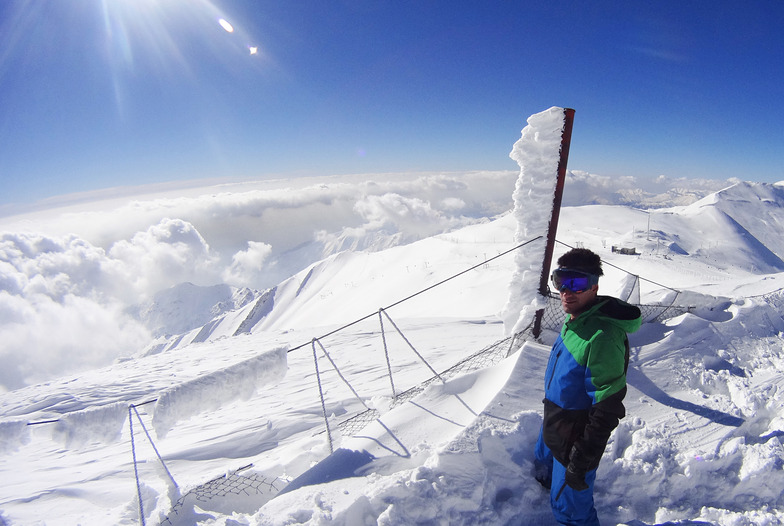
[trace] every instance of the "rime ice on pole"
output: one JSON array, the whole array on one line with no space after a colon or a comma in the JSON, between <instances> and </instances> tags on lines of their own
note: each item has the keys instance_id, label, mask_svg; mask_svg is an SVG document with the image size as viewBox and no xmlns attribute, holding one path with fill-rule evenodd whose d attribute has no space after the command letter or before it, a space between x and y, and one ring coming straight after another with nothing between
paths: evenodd
<instances>
[{"instance_id":1,"label":"rime ice on pole","mask_svg":"<svg viewBox=\"0 0 784 526\"><path fill-rule=\"evenodd\" d=\"M519 244L539 236L543 237L517 251L515 257L515 268L509 288L509 297L501 315L504 325L505 334L510 335L525 329L533 320L536 310L543 308L544 304L538 293L546 237L552 211L563 129L565 124L564 108L553 107L545 111L530 116L519 140L514 145L509 157L517 162L521 169L514 191L514 212L517 222L515 242Z\"/></svg>"}]
</instances>

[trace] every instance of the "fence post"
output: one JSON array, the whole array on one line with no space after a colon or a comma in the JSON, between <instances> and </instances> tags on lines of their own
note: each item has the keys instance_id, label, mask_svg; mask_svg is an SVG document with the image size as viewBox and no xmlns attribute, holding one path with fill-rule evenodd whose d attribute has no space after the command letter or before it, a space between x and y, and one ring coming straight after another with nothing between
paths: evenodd
<instances>
[{"instance_id":1,"label":"fence post","mask_svg":"<svg viewBox=\"0 0 784 526\"><path fill-rule=\"evenodd\" d=\"M394 400L397 396L394 383L393 378L390 359L386 340L383 320L382 313L384 309L380 308L378 312L381 333L384 350L392 392L392 399Z\"/></svg>"},{"instance_id":2,"label":"fence post","mask_svg":"<svg viewBox=\"0 0 784 526\"><path fill-rule=\"evenodd\" d=\"M334 448L325 402L318 364L318 359L316 349L316 344L317 338L313 338L311 342L313 353L314 363L320 398L321 402L323 415L330 450L330 454L334 452Z\"/></svg>"}]
</instances>

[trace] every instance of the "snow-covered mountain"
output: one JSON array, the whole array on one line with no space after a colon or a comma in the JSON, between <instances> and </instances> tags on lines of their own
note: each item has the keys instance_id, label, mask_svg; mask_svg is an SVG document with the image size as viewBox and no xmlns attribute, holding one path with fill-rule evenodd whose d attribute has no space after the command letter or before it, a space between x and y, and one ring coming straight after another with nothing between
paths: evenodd
<instances>
[{"instance_id":1,"label":"snow-covered mountain","mask_svg":"<svg viewBox=\"0 0 784 526\"><path fill-rule=\"evenodd\" d=\"M256 298L257 293L251 289L231 287L225 284L201 287L189 282L185 282L159 292L149 302L129 308L129 312L142 322L156 337L182 334L210 322L215 318L220 317L229 312L242 308Z\"/></svg>"},{"instance_id":2,"label":"snow-covered mountain","mask_svg":"<svg viewBox=\"0 0 784 526\"><path fill-rule=\"evenodd\" d=\"M699 214L703 210L712 208L725 215L732 221L737 223L741 235L748 235L779 258L784 258L784 237L779 234L784 228L784 212L782 208L784 204L784 184L764 184L745 182L740 182L728 188L710 195L689 206L688 209L695 214ZM779 260L768 255L765 259L770 259L772 264L780 264Z\"/></svg>"},{"instance_id":3,"label":"snow-covered mountain","mask_svg":"<svg viewBox=\"0 0 784 526\"><path fill-rule=\"evenodd\" d=\"M515 222L510 213L494 220L383 250L343 251L314 263L263 294L256 293L253 306L248 302L229 317L223 313L170 336L164 345L169 348L220 338L240 330L277 330L292 326L314 326L340 324L370 313L367 303L346 303L340 289L359 289L372 296L376 308L388 305L463 269L453 261L480 262L513 245ZM682 264L701 269L707 282L726 274L767 274L784 272L784 263L776 253L784 254L784 238L776 234L784 219L784 189L775 185L755 183L739 183L687 206L643 211L636 208L608 206L566 207L561 218L559 240L566 245L575 246L588 240L607 249L613 246L632 248L651 259L644 264L662 268ZM504 280L512 268L512 258L487 264L482 274L498 273L491 284L484 278L469 285L476 293L463 288L442 314L446 316L483 316L495 313L508 285ZM215 287L176 286L155 299L158 310L176 312L183 305L203 305L202 312L218 309L224 303L211 305ZM405 305L406 316L425 315L427 307ZM616 277L616 294L621 293L624 273L609 269ZM629 272L634 273L639 261L620 258ZM586 217L589 224L602 224L600 233L585 231ZM676 289L685 285L679 276L666 284ZM200 316L183 311L189 320L199 320ZM250 291L244 291L243 298L254 297ZM203 296L189 298L185 294Z\"/></svg>"},{"instance_id":4,"label":"snow-covered mountain","mask_svg":"<svg viewBox=\"0 0 784 526\"><path fill-rule=\"evenodd\" d=\"M267 290L255 291L219 286L178 285L157 296L136 311L161 338L134 356L109 366L5 392L1 396L0 516L6 524L139 524L139 493L147 523L200 524L552 524L547 496L530 475L533 443L540 420L540 385L548 346L530 342L507 360L436 383L406 403L392 407L385 344L398 394L432 377L411 346L438 372L504 338L498 314L506 301L514 265L512 253L482 264L513 247L516 224L509 213L439 234L378 250L342 251L316 261ZM688 205L650 210L614 205L566 206L562 211L556 256L572 245L595 249L606 261L602 293L626 294L631 276L638 276L642 304L677 302L691 312L648 324L633 336L626 418L614 435L600 469L596 498L599 514L612 524L784 524L784 476L784 339L784 269L780 236L784 207L781 186L742 182ZM289 481L329 454L322 409L333 426L334 441L349 440L333 424L365 410L364 403L394 421L409 453L357 478L303 488L272 498ZM188 493L229 479L248 483L245 493ZM423 420L422 408L446 412L460 427ZM386 322L383 339L377 310L383 306L406 340ZM458 397L474 416L455 413L444 404ZM427 436L405 426L406 421L432 425ZM474 266L470 271L402 302L396 303ZM341 374L337 374L318 345L323 345ZM635 256L613 251L613 247L634 248ZM372 428L352 433L377 439ZM128 404L138 404L139 419L129 413ZM314 354L318 355L319 379L314 371Z\"/></svg>"}]
</instances>

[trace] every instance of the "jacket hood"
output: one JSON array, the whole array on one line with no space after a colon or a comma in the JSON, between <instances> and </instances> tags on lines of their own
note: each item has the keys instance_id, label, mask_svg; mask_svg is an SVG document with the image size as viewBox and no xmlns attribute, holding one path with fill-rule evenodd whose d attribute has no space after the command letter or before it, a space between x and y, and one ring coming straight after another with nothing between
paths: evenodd
<instances>
[{"instance_id":1,"label":"jacket hood","mask_svg":"<svg viewBox=\"0 0 784 526\"><path fill-rule=\"evenodd\" d=\"M591 313L602 316L611 321L628 333L636 332L640 327L642 322L640 309L636 306L630 304L617 298L609 296L597 296L597 302L587 311L580 315L586 317Z\"/></svg>"}]
</instances>

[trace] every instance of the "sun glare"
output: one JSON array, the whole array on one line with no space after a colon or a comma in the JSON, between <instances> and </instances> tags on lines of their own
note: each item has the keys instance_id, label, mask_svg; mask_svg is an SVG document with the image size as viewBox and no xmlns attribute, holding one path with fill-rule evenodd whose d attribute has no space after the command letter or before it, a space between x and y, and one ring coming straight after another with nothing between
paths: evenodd
<instances>
[{"instance_id":1,"label":"sun glare","mask_svg":"<svg viewBox=\"0 0 784 526\"><path fill-rule=\"evenodd\" d=\"M218 22L224 30L230 33L234 32L234 28L233 27L229 22L222 18L218 20Z\"/></svg>"},{"instance_id":2,"label":"sun glare","mask_svg":"<svg viewBox=\"0 0 784 526\"><path fill-rule=\"evenodd\" d=\"M118 115L123 118L127 116L128 104L134 93L131 85L137 78L144 78L148 82L170 84L186 78L210 80L204 76L212 68L226 67L234 70L236 60L246 60L249 55L257 58L263 51L247 32L247 20L240 21L236 27L226 19L228 15L213 4L214 0L98 0L101 9L105 50L102 56L107 60ZM226 34L216 33L216 23Z\"/></svg>"}]
</instances>

